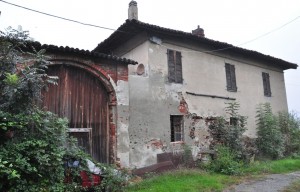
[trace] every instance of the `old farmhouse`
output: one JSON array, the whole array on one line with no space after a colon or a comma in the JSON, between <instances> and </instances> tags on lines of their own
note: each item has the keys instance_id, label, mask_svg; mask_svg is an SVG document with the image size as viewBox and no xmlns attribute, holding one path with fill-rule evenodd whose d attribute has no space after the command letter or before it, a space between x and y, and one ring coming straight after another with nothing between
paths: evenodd
<instances>
[{"instance_id":1,"label":"old farmhouse","mask_svg":"<svg viewBox=\"0 0 300 192\"><path fill-rule=\"evenodd\" d=\"M261 103L270 102L274 111L288 111L283 71L287 69L296 69L297 65L280 59L206 38L203 29L199 27L190 33L179 31L145 23L138 20L137 3L132 0L129 5L129 19L92 51L83 51L66 47L45 47L52 58L53 63L50 67L50 74L60 76L59 85L51 87L44 100L45 106L50 110L70 119L70 133L77 137L81 145L97 160L101 162L120 162L123 167L139 168L159 163L161 154L176 153L181 150L184 143L192 147L194 158L200 151L208 148L211 138L207 130L209 120L217 116L226 115L224 109L225 103L235 101L241 105L240 114L247 116L248 120L246 136L255 137L256 130L255 119L256 107Z\"/></svg>"}]
</instances>

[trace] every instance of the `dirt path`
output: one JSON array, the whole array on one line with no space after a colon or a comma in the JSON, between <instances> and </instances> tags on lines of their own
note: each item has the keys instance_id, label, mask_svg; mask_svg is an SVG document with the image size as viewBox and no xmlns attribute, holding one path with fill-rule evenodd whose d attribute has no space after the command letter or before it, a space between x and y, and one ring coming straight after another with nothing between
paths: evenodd
<instances>
[{"instance_id":1,"label":"dirt path","mask_svg":"<svg viewBox=\"0 0 300 192\"><path fill-rule=\"evenodd\" d=\"M295 172L286 174L275 174L269 175L263 178L258 180L245 182L235 186L229 187L231 188L224 191L225 192L277 192L282 190L287 186L288 186L294 181L298 179L300 179L300 171L297 171L299 172Z\"/></svg>"}]
</instances>

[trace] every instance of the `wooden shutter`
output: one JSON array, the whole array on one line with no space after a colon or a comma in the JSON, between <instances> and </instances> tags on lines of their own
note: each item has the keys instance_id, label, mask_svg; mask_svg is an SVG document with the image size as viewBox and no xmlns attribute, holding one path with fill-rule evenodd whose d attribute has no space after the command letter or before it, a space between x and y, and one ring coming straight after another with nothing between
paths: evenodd
<instances>
[{"instance_id":1,"label":"wooden shutter","mask_svg":"<svg viewBox=\"0 0 300 192\"><path fill-rule=\"evenodd\" d=\"M169 82L175 82L175 51L171 50L168 50L167 54L168 56L168 76Z\"/></svg>"},{"instance_id":2,"label":"wooden shutter","mask_svg":"<svg viewBox=\"0 0 300 192\"><path fill-rule=\"evenodd\" d=\"M227 90L230 90L232 86L231 83L230 67L230 66L231 65L226 63L225 66L226 76Z\"/></svg>"},{"instance_id":3,"label":"wooden shutter","mask_svg":"<svg viewBox=\"0 0 300 192\"><path fill-rule=\"evenodd\" d=\"M230 90L234 91L237 91L236 80L235 70L235 66L234 65L230 65L231 71L231 75L230 73L231 77L232 89Z\"/></svg>"},{"instance_id":4,"label":"wooden shutter","mask_svg":"<svg viewBox=\"0 0 300 192\"><path fill-rule=\"evenodd\" d=\"M235 70L235 66L227 63L225 63L226 78L227 88L228 91L237 91L236 81Z\"/></svg>"},{"instance_id":5,"label":"wooden shutter","mask_svg":"<svg viewBox=\"0 0 300 192\"><path fill-rule=\"evenodd\" d=\"M182 62L181 57L182 59L181 52L176 51L176 56L175 71L175 82L178 83L182 83Z\"/></svg>"},{"instance_id":6,"label":"wooden shutter","mask_svg":"<svg viewBox=\"0 0 300 192\"><path fill-rule=\"evenodd\" d=\"M270 97L271 97L271 92L270 81L269 74L264 72L262 73L263 83L264 95Z\"/></svg>"},{"instance_id":7,"label":"wooden shutter","mask_svg":"<svg viewBox=\"0 0 300 192\"><path fill-rule=\"evenodd\" d=\"M182 74L182 62L181 57L182 59L181 52L176 51L172 50L168 50L168 76L169 82L180 83L184 82L183 81Z\"/></svg>"}]
</instances>

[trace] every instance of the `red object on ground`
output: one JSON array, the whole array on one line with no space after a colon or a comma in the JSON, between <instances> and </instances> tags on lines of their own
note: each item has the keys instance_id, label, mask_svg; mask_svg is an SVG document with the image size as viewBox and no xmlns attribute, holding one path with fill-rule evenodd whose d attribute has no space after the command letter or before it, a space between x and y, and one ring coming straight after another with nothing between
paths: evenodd
<instances>
[{"instance_id":1,"label":"red object on ground","mask_svg":"<svg viewBox=\"0 0 300 192\"><path fill-rule=\"evenodd\" d=\"M91 176L88 175L85 171L81 171L80 174L82 181L82 187L89 187L93 186L100 185L101 181L101 179L99 175L91 174Z\"/></svg>"}]
</instances>

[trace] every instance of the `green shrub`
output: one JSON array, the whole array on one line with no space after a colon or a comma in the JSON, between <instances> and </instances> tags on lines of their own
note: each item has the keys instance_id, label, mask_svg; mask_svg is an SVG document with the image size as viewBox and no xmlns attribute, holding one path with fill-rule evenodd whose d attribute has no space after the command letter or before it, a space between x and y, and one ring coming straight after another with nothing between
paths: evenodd
<instances>
[{"instance_id":1,"label":"green shrub","mask_svg":"<svg viewBox=\"0 0 300 192\"><path fill-rule=\"evenodd\" d=\"M4 173L0 170L0 181L1 179L0 189L5 189L11 191L38 191L49 190L47 191L59 190L63 189L64 169L62 165L63 157L67 149L64 147L67 142L66 132L67 122L65 119L58 118L57 116L49 112L44 112L36 109L36 112L32 114L20 114L12 115L8 113L0 113L1 115L0 119L3 120L5 116L7 126L6 127L2 124L1 129L10 131L14 134L12 138L7 138L7 134L1 134L1 138L6 140L1 146L0 153L0 157L2 164L2 170L6 170Z\"/></svg>"},{"instance_id":2,"label":"green shrub","mask_svg":"<svg viewBox=\"0 0 300 192\"><path fill-rule=\"evenodd\" d=\"M217 156L209 165L208 168L212 171L225 174L228 175L237 175L241 174L241 169L243 165L243 163L237 160L236 154L232 151L231 151L229 147L219 145L221 146L216 146Z\"/></svg>"}]
</instances>

